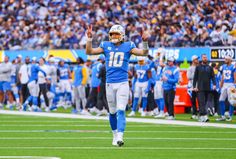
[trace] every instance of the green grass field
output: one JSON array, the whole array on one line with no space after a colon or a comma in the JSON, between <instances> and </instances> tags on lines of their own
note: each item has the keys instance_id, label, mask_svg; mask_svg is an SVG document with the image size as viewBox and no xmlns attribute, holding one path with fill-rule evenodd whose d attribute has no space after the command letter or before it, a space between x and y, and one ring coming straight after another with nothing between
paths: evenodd
<instances>
[{"instance_id":1,"label":"green grass field","mask_svg":"<svg viewBox=\"0 0 236 159\"><path fill-rule=\"evenodd\" d=\"M224 158L231 159L236 159L236 130L228 128L198 127L177 126L137 123L127 123L127 127L125 135L125 143L124 147L115 147L111 145L112 137L108 121L96 120L68 119L64 119L43 117L8 115L1 115L0 116L0 158L4 158L2 156L43 156L58 157L62 159L152 159L197 159L201 158L214 159L220 159Z\"/></svg>"}]
</instances>

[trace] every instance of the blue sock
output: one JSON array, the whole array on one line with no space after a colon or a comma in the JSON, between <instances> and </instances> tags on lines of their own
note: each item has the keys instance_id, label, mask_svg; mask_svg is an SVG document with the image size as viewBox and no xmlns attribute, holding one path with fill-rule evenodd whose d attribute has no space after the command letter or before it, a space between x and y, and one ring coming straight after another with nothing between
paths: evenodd
<instances>
[{"instance_id":1,"label":"blue sock","mask_svg":"<svg viewBox=\"0 0 236 159\"><path fill-rule=\"evenodd\" d=\"M124 132L126 125L125 111L121 110L118 110L117 113L117 128L118 132Z\"/></svg>"},{"instance_id":2,"label":"blue sock","mask_svg":"<svg viewBox=\"0 0 236 159\"><path fill-rule=\"evenodd\" d=\"M160 104L160 99L155 99L155 101L160 111L161 111Z\"/></svg>"},{"instance_id":3,"label":"blue sock","mask_svg":"<svg viewBox=\"0 0 236 159\"><path fill-rule=\"evenodd\" d=\"M18 103L19 101L19 94L17 92L16 94L14 94L15 99Z\"/></svg>"},{"instance_id":4,"label":"blue sock","mask_svg":"<svg viewBox=\"0 0 236 159\"><path fill-rule=\"evenodd\" d=\"M69 101L71 101L72 95L71 97L71 92L66 92L66 99L67 103Z\"/></svg>"},{"instance_id":5,"label":"blue sock","mask_svg":"<svg viewBox=\"0 0 236 159\"><path fill-rule=\"evenodd\" d=\"M164 102L164 98L160 98L162 99L159 99L159 102L160 106L159 107L160 111L164 111L165 103Z\"/></svg>"},{"instance_id":6,"label":"blue sock","mask_svg":"<svg viewBox=\"0 0 236 159\"><path fill-rule=\"evenodd\" d=\"M155 100L155 101L158 106L158 107L160 111L164 111L164 105L165 107L164 103L164 99L162 98L158 99Z\"/></svg>"},{"instance_id":7,"label":"blue sock","mask_svg":"<svg viewBox=\"0 0 236 159\"><path fill-rule=\"evenodd\" d=\"M116 130L117 130L117 113L113 114L109 114L109 120L111 128L113 131Z\"/></svg>"},{"instance_id":8,"label":"blue sock","mask_svg":"<svg viewBox=\"0 0 236 159\"><path fill-rule=\"evenodd\" d=\"M25 104L23 105L28 104L32 101L33 97L31 96L29 96L24 103Z\"/></svg>"},{"instance_id":9,"label":"blue sock","mask_svg":"<svg viewBox=\"0 0 236 159\"><path fill-rule=\"evenodd\" d=\"M59 99L63 99L61 100L64 101L65 93L59 93Z\"/></svg>"},{"instance_id":10,"label":"blue sock","mask_svg":"<svg viewBox=\"0 0 236 159\"><path fill-rule=\"evenodd\" d=\"M229 111L230 117L232 117L234 112L234 108L231 104L229 107Z\"/></svg>"},{"instance_id":11,"label":"blue sock","mask_svg":"<svg viewBox=\"0 0 236 159\"><path fill-rule=\"evenodd\" d=\"M132 106L132 111L134 111L135 112L137 108L139 98L134 98Z\"/></svg>"},{"instance_id":12,"label":"blue sock","mask_svg":"<svg viewBox=\"0 0 236 159\"><path fill-rule=\"evenodd\" d=\"M38 106L38 97L33 97L33 102L32 100L33 105Z\"/></svg>"},{"instance_id":13,"label":"blue sock","mask_svg":"<svg viewBox=\"0 0 236 159\"><path fill-rule=\"evenodd\" d=\"M143 111L145 111L147 106L147 97L142 97L142 107Z\"/></svg>"},{"instance_id":14,"label":"blue sock","mask_svg":"<svg viewBox=\"0 0 236 159\"><path fill-rule=\"evenodd\" d=\"M220 101L219 104L220 106L220 110L221 116L224 116L225 112L225 102L224 101Z\"/></svg>"}]
</instances>

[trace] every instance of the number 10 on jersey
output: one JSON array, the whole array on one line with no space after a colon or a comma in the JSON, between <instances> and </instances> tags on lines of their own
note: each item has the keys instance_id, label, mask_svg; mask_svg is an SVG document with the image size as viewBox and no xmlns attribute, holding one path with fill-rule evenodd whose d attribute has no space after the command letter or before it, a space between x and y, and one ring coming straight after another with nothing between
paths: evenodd
<instances>
[{"instance_id":1,"label":"number 10 on jersey","mask_svg":"<svg viewBox=\"0 0 236 159\"><path fill-rule=\"evenodd\" d=\"M109 67L121 67L123 63L124 57L124 52L110 52L109 54L110 56L109 61L109 65L108 63Z\"/></svg>"}]
</instances>

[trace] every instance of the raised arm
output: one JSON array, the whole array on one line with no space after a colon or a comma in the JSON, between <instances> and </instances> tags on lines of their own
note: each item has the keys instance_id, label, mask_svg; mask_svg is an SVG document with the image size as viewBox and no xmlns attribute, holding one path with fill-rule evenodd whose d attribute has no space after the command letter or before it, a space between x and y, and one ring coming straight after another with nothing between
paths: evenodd
<instances>
[{"instance_id":1,"label":"raised arm","mask_svg":"<svg viewBox=\"0 0 236 159\"><path fill-rule=\"evenodd\" d=\"M86 51L86 54L91 55L97 55L103 53L103 49L100 47L96 48L92 48L92 25L88 26L88 27L86 35L87 33Z\"/></svg>"},{"instance_id":2,"label":"raised arm","mask_svg":"<svg viewBox=\"0 0 236 159\"><path fill-rule=\"evenodd\" d=\"M149 33L147 32L143 32L143 31L141 32L143 43L142 41L143 47L143 49L135 48L132 49L130 53L135 55L138 56L147 56L149 51L148 41L149 35Z\"/></svg>"}]
</instances>

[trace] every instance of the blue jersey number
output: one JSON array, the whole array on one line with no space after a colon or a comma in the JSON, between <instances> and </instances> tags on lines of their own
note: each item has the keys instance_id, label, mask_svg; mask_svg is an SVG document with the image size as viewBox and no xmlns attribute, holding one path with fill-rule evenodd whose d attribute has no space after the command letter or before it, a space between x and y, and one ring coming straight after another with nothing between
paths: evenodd
<instances>
[{"instance_id":1,"label":"blue jersey number","mask_svg":"<svg viewBox=\"0 0 236 159\"><path fill-rule=\"evenodd\" d=\"M138 79L143 79L144 76L146 72L145 70L137 70L137 75Z\"/></svg>"},{"instance_id":2,"label":"blue jersey number","mask_svg":"<svg viewBox=\"0 0 236 159\"><path fill-rule=\"evenodd\" d=\"M113 52L108 53L110 54L109 62L108 66L109 64L109 67L121 67L123 63L124 57L124 52L115 52L117 53Z\"/></svg>"}]
</instances>

